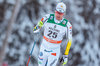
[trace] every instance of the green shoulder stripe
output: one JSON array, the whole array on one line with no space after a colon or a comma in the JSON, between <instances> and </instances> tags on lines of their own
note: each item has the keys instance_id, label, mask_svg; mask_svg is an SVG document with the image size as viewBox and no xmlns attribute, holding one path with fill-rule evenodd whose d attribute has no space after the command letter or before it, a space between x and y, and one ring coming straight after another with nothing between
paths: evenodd
<instances>
[{"instance_id":1,"label":"green shoulder stripe","mask_svg":"<svg viewBox=\"0 0 100 66\"><path fill-rule=\"evenodd\" d=\"M66 27L68 20L67 19L63 19L61 23L56 23L54 20L55 15L54 14L50 14L50 16L47 22L50 23L56 24L61 26Z\"/></svg>"}]
</instances>

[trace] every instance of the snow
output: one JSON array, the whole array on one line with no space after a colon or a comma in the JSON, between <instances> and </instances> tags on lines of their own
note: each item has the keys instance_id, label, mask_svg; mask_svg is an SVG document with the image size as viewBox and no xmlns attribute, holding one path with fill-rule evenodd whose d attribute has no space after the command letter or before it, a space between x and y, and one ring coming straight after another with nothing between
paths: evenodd
<instances>
[{"instance_id":1,"label":"snow","mask_svg":"<svg viewBox=\"0 0 100 66\"><path fill-rule=\"evenodd\" d=\"M98 5L97 8L95 8L94 12L95 14L100 13L100 7Z\"/></svg>"},{"instance_id":2,"label":"snow","mask_svg":"<svg viewBox=\"0 0 100 66\"><path fill-rule=\"evenodd\" d=\"M39 0L39 2L42 6L45 2L45 0Z\"/></svg>"},{"instance_id":3,"label":"snow","mask_svg":"<svg viewBox=\"0 0 100 66\"><path fill-rule=\"evenodd\" d=\"M3 0L0 0L0 3L3 3Z\"/></svg>"},{"instance_id":4,"label":"snow","mask_svg":"<svg viewBox=\"0 0 100 66\"><path fill-rule=\"evenodd\" d=\"M16 0L7 0L7 3L14 4L16 3Z\"/></svg>"},{"instance_id":5,"label":"snow","mask_svg":"<svg viewBox=\"0 0 100 66\"><path fill-rule=\"evenodd\" d=\"M27 0L21 0L22 2L22 4L26 4Z\"/></svg>"},{"instance_id":6,"label":"snow","mask_svg":"<svg viewBox=\"0 0 100 66\"><path fill-rule=\"evenodd\" d=\"M96 0L96 2L100 3L100 0Z\"/></svg>"},{"instance_id":7,"label":"snow","mask_svg":"<svg viewBox=\"0 0 100 66\"><path fill-rule=\"evenodd\" d=\"M65 0L66 5L69 5L67 12L69 12L65 15L70 16L71 16L70 21L72 24L73 28L73 37L72 48L71 46L72 51L70 51L70 53L69 57L73 57L68 61L68 66L73 66L73 65L73 64L78 62L79 64L74 65L74 66L100 66L100 51L99 53L100 48L99 44L100 40L100 21L100 0L95 0L96 2L96 7L93 11L93 13L92 18L90 15L89 17L89 21L87 22L85 22L85 20L84 16L83 16L78 13L83 13L84 7L82 5L84 4L83 0ZM25 62L26 63L29 56L29 55L34 43L34 38L36 41L40 41L41 38L42 40L42 34L39 34L39 36L35 35L32 30L33 28L42 17L47 14L54 13L54 11L55 7L52 7L51 4L55 4L56 5L59 0L46 0L48 1L43 0L39 0L37 1L41 4L39 9L39 17L38 19L34 18L36 17L34 10L34 8L31 9L32 13L32 23L27 14L28 9L23 8L21 14L20 12L20 17L17 21L13 26L13 31L11 35L8 40L9 46L6 50L6 54L7 53L9 54L7 55L15 59L20 59L12 62L15 62L9 65L11 66L25 66ZM3 42L2 42L5 37L5 35L6 27L3 26L7 26L7 22L10 18L12 13L12 7L10 7L6 10L5 15L5 21L2 23L0 23L0 46L1 46ZM31 60L33 60L36 62L30 61L30 66L37 66L37 61L39 52L39 48L41 43L36 42L36 44L33 51ZM93 7L91 0L88 0L87 2L88 4L86 12L83 14L88 14L89 9ZM15 0L7 0L7 2L11 4L15 4ZM27 3L27 0L22 0L22 6ZM9 63L11 61L12 61L9 57L5 57L9 59L5 60ZM80 59L79 58L79 56L77 59L76 53L79 53L81 55ZM62 46L64 50L64 47L65 49L64 43L67 43L66 42L65 38ZM95 22L93 25L93 18L95 18ZM18 58L15 54L18 54L19 56ZM0 2L1 4L3 0L0 0ZM74 31L75 31L78 32L74 35L75 32ZM64 51L62 50L63 52L60 53L64 53ZM12 43L13 45L10 44ZM82 63L83 61L83 65ZM95 15L97 16L94 16Z\"/></svg>"},{"instance_id":8,"label":"snow","mask_svg":"<svg viewBox=\"0 0 100 66\"><path fill-rule=\"evenodd\" d=\"M8 20L9 20L12 14L11 10L9 8L5 13L5 19Z\"/></svg>"}]
</instances>

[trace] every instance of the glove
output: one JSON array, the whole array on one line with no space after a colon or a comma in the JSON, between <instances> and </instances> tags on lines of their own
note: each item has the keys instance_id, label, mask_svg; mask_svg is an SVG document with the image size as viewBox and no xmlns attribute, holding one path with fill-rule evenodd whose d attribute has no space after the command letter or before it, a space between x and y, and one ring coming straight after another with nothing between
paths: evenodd
<instances>
[{"instance_id":1,"label":"glove","mask_svg":"<svg viewBox=\"0 0 100 66\"><path fill-rule=\"evenodd\" d=\"M33 33L37 33L41 30L40 29L36 29L38 30L33 31Z\"/></svg>"},{"instance_id":2,"label":"glove","mask_svg":"<svg viewBox=\"0 0 100 66\"><path fill-rule=\"evenodd\" d=\"M38 21L38 26L41 28L43 26L43 22L41 20L39 23Z\"/></svg>"},{"instance_id":3,"label":"glove","mask_svg":"<svg viewBox=\"0 0 100 66\"><path fill-rule=\"evenodd\" d=\"M39 26L35 26L33 30L33 33L37 33L41 30L37 27Z\"/></svg>"},{"instance_id":4,"label":"glove","mask_svg":"<svg viewBox=\"0 0 100 66\"><path fill-rule=\"evenodd\" d=\"M61 61L63 66L66 64L67 64L68 60L68 55L63 55L63 56L60 61L60 63Z\"/></svg>"},{"instance_id":5,"label":"glove","mask_svg":"<svg viewBox=\"0 0 100 66\"><path fill-rule=\"evenodd\" d=\"M37 26L34 27L33 31L34 33L38 33L39 32L41 27L43 26L43 22L41 21L39 22L38 22Z\"/></svg>"}]
</instances>

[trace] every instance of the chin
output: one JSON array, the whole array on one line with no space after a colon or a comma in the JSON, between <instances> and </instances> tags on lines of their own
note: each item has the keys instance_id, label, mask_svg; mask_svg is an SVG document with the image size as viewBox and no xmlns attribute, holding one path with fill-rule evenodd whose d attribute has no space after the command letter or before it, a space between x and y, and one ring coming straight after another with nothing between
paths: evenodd
<instances>
[{"instance_id":1,"label":"chin","mask_svg":"<svg viewBox=\"0 0 100 66\"><path fill-rule=\"evenodd\" d=\"M56 20L60 20L62 19L58 19Z\"/></svg>"},{"instance_id":2,"label":"chin","mask_svg":"<svg viewBox=\"0 0 100 66\"><path fill-rule=\"evenodd\" d=\"M59 18L57 18L57 20L62 20Z\"/></svg>"}]
</instances>

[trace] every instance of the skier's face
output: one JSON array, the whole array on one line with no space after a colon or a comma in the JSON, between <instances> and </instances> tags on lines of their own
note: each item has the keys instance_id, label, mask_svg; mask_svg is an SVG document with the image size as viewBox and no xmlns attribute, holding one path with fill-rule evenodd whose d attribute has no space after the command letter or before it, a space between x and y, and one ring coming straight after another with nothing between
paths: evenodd
<instances>
[{"instance_id":1,"label":"skier's face","mask_svg":"<svg viewBox=\"0 0 100 66\"><path fill-rule=\"evenodd\" d=\"M55 11L55 16L57 20L61 20L63 17L64 13L61 13L57 11Z\"/></svg>"}]
</instances>

